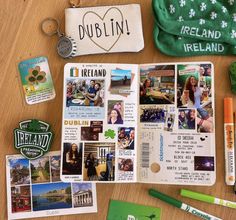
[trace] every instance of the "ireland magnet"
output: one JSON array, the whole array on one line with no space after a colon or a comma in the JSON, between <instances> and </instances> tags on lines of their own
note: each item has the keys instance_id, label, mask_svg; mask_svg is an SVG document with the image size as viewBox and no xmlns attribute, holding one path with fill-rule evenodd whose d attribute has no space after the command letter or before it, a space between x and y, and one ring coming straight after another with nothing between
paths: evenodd
<instances>
[{"instance_id":1,"label":"ireland magnet","mask_svg":"<svg viewBox=\"0 0 236 220\"><path fill-rule=\"evenodd\" d=\"M15 148L19 150L22 155L28 159L36 159L44 155L50 148L51 143L53 138L53 134L50 130L49 132L50 125L45 122L38 120L34 119L30 119L30 120L23 121L19 123L19 128L14 129L14 144Z\"/></svg>"}]
</instances>

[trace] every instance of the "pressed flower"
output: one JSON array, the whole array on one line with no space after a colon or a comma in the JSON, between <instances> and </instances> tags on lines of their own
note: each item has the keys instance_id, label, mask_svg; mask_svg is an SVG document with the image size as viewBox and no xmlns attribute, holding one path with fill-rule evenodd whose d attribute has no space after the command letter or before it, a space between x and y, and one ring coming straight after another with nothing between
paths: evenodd
<instances>
[{"instance_id":1,"label":"pressed flower","mask_svg":"<svg viewBox=\"0 0 236 220\"><path fill-rule=\"evenodd\" d=\"M30 68L28 71L28 75L26 76L26 80L28 83L28 84L32 85L46 82L46 73L44 71L40 71L40 67L38 66L34 67L36 68Z\"/></svg>"}]
</instances>

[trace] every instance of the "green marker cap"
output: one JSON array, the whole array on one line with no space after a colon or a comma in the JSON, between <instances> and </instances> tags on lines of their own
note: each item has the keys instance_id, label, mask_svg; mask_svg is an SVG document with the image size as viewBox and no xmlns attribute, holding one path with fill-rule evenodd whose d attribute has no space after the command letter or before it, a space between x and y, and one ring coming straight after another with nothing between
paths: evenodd
<instances>
[{"instance_id":1,"label":"green marker cap","mask_svg":"<svg viewBox=\"0 0 236 220\"><path fill-rule=\"evenodd\" d=\"M194 199L201 201L207 202L210 203L214 203L214 201L215 197L208 195L207 195L200 193L194 192L189 190L181 189L181 193L180 191L181 196L182 196Z\"/></svg>"},{"instance_id":2,"label":"green marker cap","mask_svg":"<svg viewBox=\"0 0 236 220\"><path fill-rule=\"evenodd\" d=\"M150 195L161 200L178 208L181 208L182 204L182 202L173 198L169 196L159 192L153 189L149 189L149 195Z\"/></svg>"}]
</instances>

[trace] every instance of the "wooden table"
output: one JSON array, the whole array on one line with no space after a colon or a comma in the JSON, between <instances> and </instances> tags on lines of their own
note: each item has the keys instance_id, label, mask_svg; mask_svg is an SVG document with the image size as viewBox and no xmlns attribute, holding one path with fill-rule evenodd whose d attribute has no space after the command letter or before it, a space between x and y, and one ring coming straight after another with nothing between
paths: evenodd
<instances>
[{"instance_id":1,"label":"wooden table","mask_svg":"<svg viewBox=\"0 0 236 220\"><path fill-rule=\"evenodd\" d=\"M31 118L36 118L47 121L51 124L55 134L55 139L53 143L52 150L60 150L62 109L63 73L63 67L67 62L126 63L147 63L164 62L187 61L210 61L214 63L215 67L216 116L217 179L215 185L210 187L203 187L189 186L185 188L211 194L221 198L236 201L236 197L232 191L232 187L226 185L224 179L224 155L223 132L223 98L226 96L233 96L230 90L230 86L228 74L228 68L231 62L235 61L235 57L231 56L224 57L220 56L190 57L186 58L170 57L162 54L155 48L152 37L153 19L151 7L151 0L117 0L111 1L105 0L81 1L83 6L94 5L99 5L133 3L141 3L143 27L145 42L145 48L142 52L136 53L120 53L105 55L106 54L79 57L69 60L63 60L57 54L55 49L57 40L56 36L50 38L42 34L40 27L40 22L47 17L55 17L64 23L64 9L69 7L68 0L0 0L0 74L0 91L1 96L0 109L1 120L0 127L0 142L1 146L0 163L0 193L1 197L0 202L1 211L0 216L1 220L7 219L6 185L5 166L5 155L18 153L13 147L13 129L17 127L19 121ZM179 190L183 186L156 185L140 184L97 184L98 206L98 214L93 214L73 215L69 216L41 218L41 219L68 220L105 220L107 214L109 199L115 199L132 202L145 205L157 206L162 208L162 219L166 220L177 219L199 219L191 215L181 211L147 195L147 189L151 187L155 188L174 197L184 200L187 203L221 218L231 220L236 219L236 211L232 209L204 203L183 198L179 194ZM52 101L30 106L25 104L22 94L22 89L17 68L18 61L41 55L48 56L56 91L56 98ZM60 30L65 30L63 26Z\"/></svg>"}]
</instances>

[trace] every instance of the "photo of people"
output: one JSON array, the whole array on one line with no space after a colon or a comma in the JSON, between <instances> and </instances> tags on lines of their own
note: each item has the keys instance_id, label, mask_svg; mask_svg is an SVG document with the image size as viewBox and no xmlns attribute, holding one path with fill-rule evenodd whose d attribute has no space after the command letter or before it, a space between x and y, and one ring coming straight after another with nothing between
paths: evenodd
<instances>
[{"instance_id":1,"label":"photo of people","mask_svg":"<svg viewBox=\"0 0 236 220\"><path fill-rule=\"evenodd\" d=\"M47 156L45 156L35 160L30 160L31 173L31 177L32 183L39 183L50 182L50 172L49 157Z\"/></svg>"},{"instance_id":2,"label":"photo of people","mask_svg":"<svg viewBox=\"0 0 236 220\"><path fill-rule=\"evenodd\" d=\"M211 103L211 80L210 73L211 71L209 65L183 65L178 65L178 88L177 95L178 99L177 102L177 106L180 108L203 108ZM207 71L209 75L205 76L205 75ZM206 66L208 66L208 68L206 71Z\"/></svg>"},{"instance_id":3,"label":"photo of people","mask_svg":"<svg viewBox=\"0 0 236 220\"><path fill-rule=\"evenodd\" d=\"M59 183L40 184L32 185L32 191L33 207L33 211L38 211L56 209L68 208L72 208L71 189L71 183L67 183L57 182Z\"/></svg>"},{"instance_id":4,"label":"photo of people","mask_svg":"<svg viewBox=\"0 0 236 220\"><path fill-rule=\"evenodd\" d=\"M194 130L196 127L196 110L194 109L179 109L178 120L178 128L181 129Z\"/></svg>"},{"instance_id":5,"label":"photo of people","mask_svg":"<svg viewBox=\"0 0 236 220\"><path fill-rule=\"evenodd\" d=\"M74 208L75 207L85 207L92 206L93 204L92 183L72 183L73 201Z\"/></svg>"},{"instance_id":6,"label":"photo of people","mask_svg":"<svg viewBox=\"0 0 236 220\"><path fill-rule=\"evenodd\" d=\"M60 156L53 156L51 157L50 158L50 162L51 172L52 182L56 182L61 181L60 178Z\"/></svg>"},{"instance_id":7,"label":"photo of people","mask_svg":"<svg viewBox=\"0 0 236 220\"><path fill-rule=\"evenodd\" d=\"M111 94L115 94L126 95L130 93L131 81L131 70L113 69L115 70L111 70L111 81L110 90Z\"/></svg>"},{"instance_id":8,"label":"photo of people","mask_svg":"<svg viewBox=\"0 0 236 220\"><path fill-rule=\"evenodd\" d=\"M197 125L197 131L203 133L212 133L214 130L214 124L213 113L213 109L211 108L203 108L205 109L200 108L202 109L197 109L197 117L196 121Z\"/></svg>"},{"instance_id":9,"label":"photo of people","mask_svg":"<svg viewBox=\"0 0 236 220\"><path fill-rule=\"evenodd\" d=\"M82 173L82 152L83 150L82 143L64 143L63 148L63 159L62 174L65 175L81 175Z\"/></svg>"},{"instance_id":10,"label":"photo of people","mask_svg":"<svg viewBox=\"0 0 236 220\"><path fill-rule=\"evenodd\" d=\"M175 115L173 114L167 113L165 124L164 129L165 131L169 131L172 132L173 130Z\"/></svg>"},{"instance_id":11,"label":"photo of people","mask_svg":"<svg viewBox=\"0 0 236 220\"><path fill-rule=\"evenodd\" d=\"M103 131L103 121L90 121L90 126L88 127L81 127L81 140L84 141L98 141L99 139L99 133L102 133Z\"/></svg>"},{"instance_id":12,"label":"photo of people","mask_svg":"<svg viewBox=\"0 0 236 220\"><path fill-rule=\"evenodd\" d=\"M141 107L140 112L140 122L156 123L165 123L167 112L166 108L163 107L159 107L153 106L148 107L144 106L146 107Z\"/></svg>"},{"instance_id":13,"label":"photo of people","mask_svg":"<svg viewBox=\"0 0 236 220\"><path fill-rule=\"evenodd\" d=\"M141 66L140 71L140 104L174 104L175 100L175 66L173 65L156 65L152 66Z\"/></svg>"},{"instance_id":14,"label":"photo of people","mask_svg":"<svg viewBox=\"0 0 236 220\"><path fill-rule=\"evenodd\" d=\"M17 185L29 184L30 183L29 166L29 160L27 159L11 159L9 160L10 168L10 172L11 184L12 186Z\"/></svg>"},{"instance_id":15,"label":"photo of people","mask_svg":"<svg viewBox=\"0 0 236 220\"><path fill-rule=\"evenodd\" d=\"M71 80L67 80L67 84L66 91L67 89L66 98L66 107L75 106L89 106L104 107L104 80L83 79L69 79Z\"/></svg>"},{"instance_id":16,"label":"photo of people","mask_svg":"<svg viewBox=\"0 0 236 220\"><path fill-rule=\"evenodd\" d=\"M200 156L194 156L194 170L207 171L214 171L214 157Z\"/></svg>"},{"instance_id":17,"label":"photo of people","mask_svg":"<svg viewBox=\"0 0 236 220\"><path fill-rule=\"evenodd\" d=\"M85 143L84 152L84 173L83 171L84 176L83 180L85 181L89 180L104 181L114 181L115 179L115 143Z\"/></svg>"},{"instance_id":18,"label":"photo of people","mask_svg":"<svg viewBox=\"0 0 236 220\"><path fill-rule=\"evenodd\" d=\"M134 127L119 127L118 130L118 149L129 150L134 150L135 140L135 132Z\"/></svg>"},{"instance_id":19,"label":"photo of people","mask_svg":"<svg viewBox=\"0 0 236 220\"><path fill-rule=\"evenodd\" d=\"M11 187L11 203L12 213L23 212L31 211L31 193L30 186L14 186L16 187Z\"/></svg>"},{"instance_id":20,"label":"photo of people","mask_svg":"<svg viewBox=\"0 0 236 220\"><path fill-rule=\"evenodd\" d=\"M119 100L109 100L108 103L108 114L107 116L108 120L108 124L123 124L124 105L123 101Z\"/></svg>"},{"instance_id":21,"label":"photo of people","mask_svg":"<svg viewBox=\"0 0 236 220\"><path fill-rule=\"evenodd\" d=\"M121 171L133 171L133 165L134 167L133 163L133 160L129 158L127 159L123 158L119 158L118 161L118 170Z\"/></svg>"}]
</instances>

